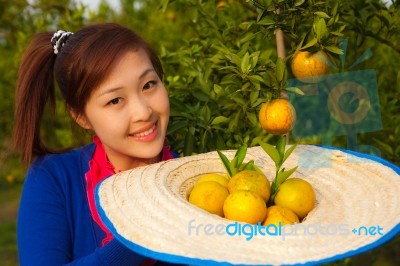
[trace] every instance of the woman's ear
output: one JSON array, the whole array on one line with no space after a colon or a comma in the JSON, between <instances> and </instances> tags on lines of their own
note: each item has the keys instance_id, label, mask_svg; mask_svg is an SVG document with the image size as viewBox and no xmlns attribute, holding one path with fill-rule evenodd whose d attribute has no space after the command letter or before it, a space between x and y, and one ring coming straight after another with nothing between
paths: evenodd
<instances>
[{"instance_id":1,"label":"woman's ear","mask_svg":"<svg viewBox=\"0 0 400 266\"><path fill-rule=\"evenodd\" d=\"M69 109L69 111L74 121L81 127L88 130L92 129L90 122L88 120L84 114L81 114L71 109Z\"/></svg>"}]
</instances>

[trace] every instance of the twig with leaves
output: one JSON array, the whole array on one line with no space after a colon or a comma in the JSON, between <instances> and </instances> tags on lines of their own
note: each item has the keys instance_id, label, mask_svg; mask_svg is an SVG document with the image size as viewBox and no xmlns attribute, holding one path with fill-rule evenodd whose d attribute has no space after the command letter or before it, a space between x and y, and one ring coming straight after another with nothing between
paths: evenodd
<instances>
[{"instance_id":1,"label":"twig with leaves","mask_svg":"<svg viewBox=\"0 0 400 266\"><path fill-rule=\"evenodd\" d=\"M224 166L228 173L230 177L234 176L237 173L244 170L254 170L263 173L254 163L254 160L251 160L244 164L245 163L243 163L247 153L247 148L248 148L246 144L244 144L240 147L239 147L235 154L233 159L230 161L223 153L218 150L217 151L218 154L224 165Z\"/></svg>"},{"instance_id":2,"label":"twig with leaves","mask_svg":"<svg viewBox=\"0 0 400 266\"><path fill-rule=\"evenodd\" d=\"M273 205L275 197L279 189L279 186L291 175L297 170L298 166L292 168L288 170L282 167L284 163L290 155L293 152L297 145L295 144L291 146L286 151L286 140L285 136L281 136L278 140L276 146L271 145L267 143L261 142L259 143L262 148L269 156L275 164L276 169L275 176L271 185L271 194L270 198L268 202L268 206Z\"/></svg>"},{"instance_id":3,"label":"twig with leaves","mask_svg":"<svg viewBox=\"0 0 400 266\"><path fill-rule=\"evenodd\" d=\"M295 149L297 145L295 144L291 146L286 150L286 139L283 134L278 140L275 146L269 144L264 142L259 143L261 147L268 155L272 159L275 164L276 169L275 176L271 185L271 195L268 202L268 206L274 205L274 199L279 189L279 186L290 176L297 170L298 166L292 168L288 170L282 167L284 163ZM243 163L245 159L248 147L245 143L237 150L232 160L229 160L221 151L217 150L218 155L222 161L225 168L230 177L234 176L237 173L244 170L254 170L263 173L261 169L254 164L254 160L251 160L246 163Z\"/></svg>"}]
</instances>

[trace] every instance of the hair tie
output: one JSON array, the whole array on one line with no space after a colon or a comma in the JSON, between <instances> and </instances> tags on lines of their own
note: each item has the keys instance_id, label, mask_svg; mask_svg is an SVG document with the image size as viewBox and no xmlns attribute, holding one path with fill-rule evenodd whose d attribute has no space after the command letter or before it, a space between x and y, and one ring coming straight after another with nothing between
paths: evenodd
<instances>
[{"instance_id":1,"label":"hair tie","mask_svg":"<svg viewBox=\"0 0 400 266\"><path fill-rule=\"evenodd\" d=\"M54 53L55 54L57 55L60 51L62 47L70 36L74 33L70 32L69 32L62 30L58 30L58 31L54 33L53 37L51 38L51 42L53 47Z\"/></svg>"}]
</instances>

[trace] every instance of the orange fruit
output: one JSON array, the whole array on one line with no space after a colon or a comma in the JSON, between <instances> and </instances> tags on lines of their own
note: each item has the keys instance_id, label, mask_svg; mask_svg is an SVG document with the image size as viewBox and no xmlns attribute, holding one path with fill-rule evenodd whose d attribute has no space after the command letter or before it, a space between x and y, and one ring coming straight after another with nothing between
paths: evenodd
<instances>
[{"instance_id":1,"label":"orange fruit","mask_svg":"<svg viewBox=\"0 0 400 266\"><path fill-rule=\"evenodd\" d=\"M327 62L328 62L328 55L323 51L321 50L315 53L311 53L307 51L297 51L294 55L292 59L291 65L291 69L294 76L298 79L304 82L314 83L319 82L323 79L323 75L328 74L329 70Z\"/></svg>"},{"instance_id":2,"label":"orange fruit","mask_svg":"<svg viewBox=\"0 0 400 266\"><path fill-rule=\"evenodd\" d=\"M284 225L289 224L299 223L299 219L293 211L288 208L280 206L274 205L267 208L267 214L266 218L263 223L264 226L271 224L279 225L279 221L284 227Z\"/></svg>"},{"instance_id":3,"label":"orange fruit","mask_svg":"<svg viewBox=\"0 0 400 266\"><path fill-rule=\"evenodd\" d=\"M228 189L230 193L240 190L246 190L251 191L256 193L263 198L264 201L268 201L270 194L270 184L266 176L254 170L243 170L233 175L228 184Z\"/></svg>"},{"instance_id":4,"label":"orange fruit","mask_svg":"<svg viewBox=\"0 0 400 266\"><path fill-rule=\"evenodd\" d=\"M275 205L288 208L292 210L296 214L300 220L307 216L308 213L314 208L316 201L316 197L314 189L310 183L303 179L297 178L290 178L286 180L279 186L278 191L274 199Z\"/></svg>"},{"instance_id":5,"label":"orange fruit","mask_svg":"<svg viewBox=\"0 0 400 266\"><path fill-rule=\"evenodd\" d=\"M196 185L203 182L212 181L219 183L225 187L227 187L229 181L228 176L217 173L208 173L201 176L200 177L197 181L195 185Z\"/></svg>"},{"instance_id":6,"label":"orange fruit","mask_svg":"<svg viewBox=\"0 0 400 266\"><path fill-rule=\"evenodd\" d=\"M166 15L167 16L167 20L171 22L174 22L176 19L176 13L173 11L168 11Z\"/></svg>"},{"instance_id":7,"label":"orange fruit","mask_svg":"<svg viewBox=\"0 0 400 266\"><path fill-rule=\"evenodd\" d=\"M225 199L228 197L229 193L228 189L222 185L215 181L205 181L194 186L189 196L189 202L202 209L214 214L221 216L223 216L223 207Z\"/></svg>"},{"instance_id":8,"label":"orange fruit","mask_svg":"<svg viewBox=\"0 0 400 266\"><path fill-rule=\"evenodd\" d=\"M269 133L274 134L285 134L289 132L294 126L296 119L296 112L292 104L286 99L280 98L269 101L263 104L259 112L259 122L262 128Z\"/></svg>"},{"instance_id":9,"label":"orange fruit","mask_svg":"<svg viewBox=\"0 0 400 266\"><path fill-rule=\"evenodd\" d=\"M227 4L226 1L222 0L218 2L216 6L218 10L219 9L224 8L226 5Z\"/></svg>"},{"instance_id":10,"label":"orange fruit","mask_svg":"<svg viewBox=\"0 0 400 266\"><path fill-rule=\"evenodd\" d=\"M267 210L266 203L263 198L256 193L246 190L239 190L231 193L226 199L223 206L223 211L226 218L231 220L243 222L251 224L256 224L259 222L263 222L266 216Z\"/></svg>"}]
</instances>

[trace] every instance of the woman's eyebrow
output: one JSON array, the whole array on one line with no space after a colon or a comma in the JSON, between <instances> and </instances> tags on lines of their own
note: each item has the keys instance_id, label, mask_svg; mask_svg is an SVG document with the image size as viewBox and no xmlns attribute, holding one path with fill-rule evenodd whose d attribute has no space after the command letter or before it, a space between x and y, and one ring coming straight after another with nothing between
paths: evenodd
<instances>
[{"instance_id":1,"label":"woman's eyebrow","mask_svg":"<svg viewBox=\"0 0 400 266\"><path fill-rule=\"evenodd\" d=\"M117 87L115 88L107 89L100 93L98 96L99 97L103 96L107 94L112 93L116 91L120 90L124 87Z\"/></svg>"},{"instance_id":2,"label":"woman's eyebrow","mask_svg":"<svg viewBox=\"0 0 400 266\"><path fill-rule=\"evenodd\" d=\"M139 79L141 79L147 75L147 74L151 72L155 72L156 71L152 68L149 68L145 70L139 77Z\"/></svg>"}]
</instances>

